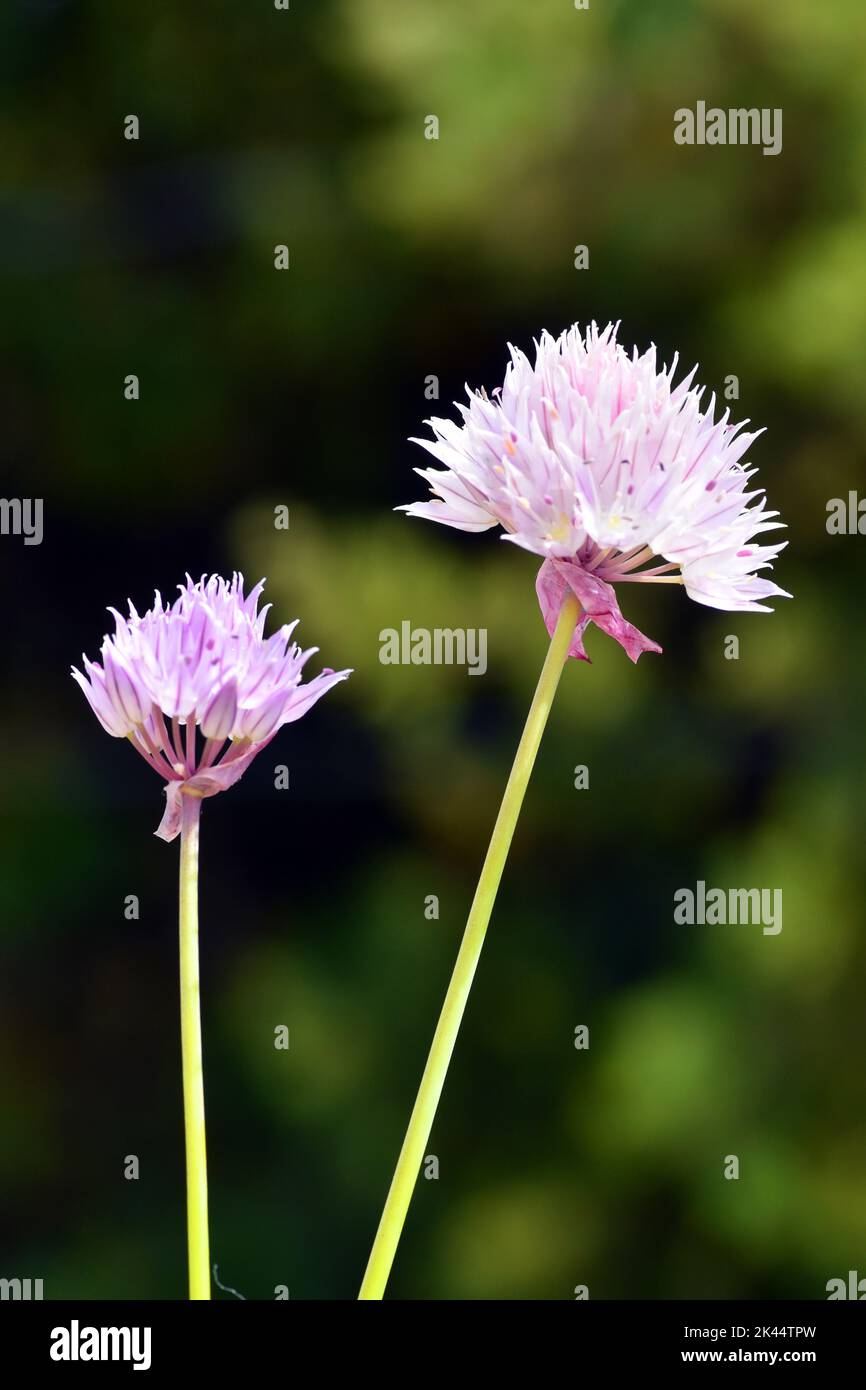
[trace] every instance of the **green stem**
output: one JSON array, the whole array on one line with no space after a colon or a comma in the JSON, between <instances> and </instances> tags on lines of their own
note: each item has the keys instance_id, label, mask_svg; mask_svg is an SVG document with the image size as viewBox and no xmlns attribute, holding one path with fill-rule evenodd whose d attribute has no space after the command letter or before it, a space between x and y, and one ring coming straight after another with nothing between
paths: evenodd
<instances>
[{"instance_id":1,"label":"green stem","mask_svg":"<svg viewBox=\"0 0 866 1390\"><path fill-rule=\"evenodd\" d=\"M206 1147L201 1028L198 935L198 874L201 797L185 793L182 797L182 831L180 861L179 916L181 1031L186 1160L189 1291L190 1300L209 1300L211 1296L209 1250Z\"/></svg>"},{"instance_id":2,"label":"green stem","mask_svg":"<svg viewBox=\"0 0 866 1390\"><path fill-rule=\"evenodd\" d=\"M359 1300L382 1299L431 1129L485 937L516 823L574 630L581 611L577 599L570 595L563 604L540 676L498 814L409 1124L359 1293Z\"/></svg>"}]
</instances>

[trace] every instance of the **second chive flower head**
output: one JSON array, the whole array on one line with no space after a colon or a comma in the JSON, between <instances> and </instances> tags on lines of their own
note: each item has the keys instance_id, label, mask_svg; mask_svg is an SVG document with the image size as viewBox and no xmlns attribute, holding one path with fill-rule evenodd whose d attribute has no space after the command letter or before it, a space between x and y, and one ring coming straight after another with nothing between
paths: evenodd
<instances>
[{"instance_id":1,"label":"second chive flower head","mask_svg":"<svg viewBox=\"0 0 866 1390\"><path fill-rule=\"evenodd\" d=\"M141 617L130 602L128 619L112 609L117 629L103 640L100 665L83 657L85 674L74 668L72 673L108 734L126 738L166 782L167 807L156 834L169 841L179 833L183 790L207 798L233 785L283 725L298 719L328 690L351 673L326 669L312 680L302 684L301 669L318 648L303 650L290 640L297 622L283 626L268 639L263 635L269 605L258 611L263 581L244 596L242 576L235 574L230 582L218 576L186 581L173 604L165 606L158 591L152 608Z\"/></svg>"}]
</instances>

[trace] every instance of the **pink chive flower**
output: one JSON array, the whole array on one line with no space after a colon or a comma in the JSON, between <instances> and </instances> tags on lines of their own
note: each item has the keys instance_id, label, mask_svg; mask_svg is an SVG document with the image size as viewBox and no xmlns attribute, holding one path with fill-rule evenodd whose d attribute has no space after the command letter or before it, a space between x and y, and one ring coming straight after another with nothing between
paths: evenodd
<instances>
[{"instance_id":1,"label":"pink chive flower","mask_svg":"<svg viewBox=\"0 0 866 1390\"><path fill-rule=\"evenodd\" d=\"M582 638L590 621L614 638L632 659L659 647L622 617L613 585L633 582L681 584L695 601L725 610L767 611L762 600L785 593L763 575L784 545L762 545L756 538L779 527L742 460L756 435L715 416L715 398L702 410L703 390L692 386L694 370L675 387L676 357L669 369L658 370L655 350L628 355L616 340L618 324L599 331L594 323L584 336L576 325L556 339L544 332L537 343L535 364L513 347L503 386L491 395L468 390L469 406L459 406L463 423L432 418L433 439L417 440L445 469L416 469L427 481L434 498L400 509L469 532L502 526L505 539L543 558L535 586L551 640L497 816L440 1016L359 1293L361 1301L383 1297L454 1049L532 769L567 656L588 660Z\"/></svg>"},{"instance_id":2,"label":"pink chive flower","mask_svg":"<svg viewBox=\"0 0 866 1390\"><path fill-rule=\"evenodd\" d=\"M83 657L85 675L73 667L72 672L104 729L114 737L125 738L166 782L167 808L155 834L169 842L180 832L184 790L206 798L233 786L283 725L299 719L328 690L351 673L327 668L312 680L301 683L302 668L318 648L303 650L290 640L297 620L265 639L264 628L269 605L257 611L264 580L244 596L242 575L235 574L230 582L216 575L179 586L179 597L167 607L157 591L153 607L140 617L130 601L128 619L112 608L117 630L103 641L100 664Z\"/></svg>"},{"instance_id":3,"label":"pink chive flower","mask_svg":"<svg viewBox=\"0 0 866 1390\"><path fill-rule=\"evenodd\" d=\"M551 635L566 594L571 590L583 607L568 654L586 660L582 634L590 621L616 639L635 662L643 651L662 649L623 618L612 585L639 582L681 583L695 601L722 610L768 611L763 599L790 595L762 575L787 543L763 544L755 539L783 525L751 482L756 470L742 461L757 435L729 422L729 411L715 421L715 394L702 410L703 389L692 385L696 368L674 387L677 356L668 369L658 370L655 348L629 355L616 340L618 325L609 325L600 333L594 322L584 336L577 325L555 338L545 331L536 344L535 364L513 346L503 385L491 394L467 389L469 406L459 406L463 424L443 419L428 420L436 438L418 440L446 469L416 469L428 483L434 499L399 509L470 532L501 525L505 539L544 558L535 587Z\"/></svg>"}]
</instances>

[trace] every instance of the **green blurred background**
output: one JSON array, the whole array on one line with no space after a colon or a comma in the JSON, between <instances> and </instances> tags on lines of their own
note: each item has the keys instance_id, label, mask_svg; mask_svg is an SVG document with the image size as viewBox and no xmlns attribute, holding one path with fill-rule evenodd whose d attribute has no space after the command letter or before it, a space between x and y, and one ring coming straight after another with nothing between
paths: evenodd
<instances>
[{"instance_id":1,"label":"green blurred background","mask_svg":"<svg viewBox=\"0 0 866 1390\"><path fill-rule=\"evenodd\" d=\"M152 838L163 805L159 783L123 744L105 737L67 673L82 649L95 656L111 605L169 592L187 569L265 575L279 621L301 616L299 637L356 674L274 744L230 794L207 803L203 823L202 948L213 1255L223 1280L251 1298L352 1298L357 1291L509 764L546 645L529 554L392 513L423 492L409 435L472 386L501 382L507 343L594 318L622 320L621 340L697 362L709 390L740 377L733 413L768 427L750 454L791 539L774 577L796 596L772 616L719 614L666 587L623 591L625 614L666 648L633 668L612 641L590 635L591 666L569 663L532 784L431 1142L441 1177L419 1183L388 1292L400 1298L570 1298L579 1283L595 1298L824 1297L827 1279L866 1269L866 1149L862 806L863 538L827 535L826 501L861 485L866 301L862 2L621 0L576 12L569 0L332 0L149 6L14 0L0 19L3 495L45 498L44 544L0 540L4 611L0 1016L0 1275L44 1278L46 1297L183 1298L185 1250L175 911L177 849ZM697 102L784 109L784 152L675 146L672 112ZM380 665L378 632L407 618L416 626L488 628L489 672ZM783 888L785 928L675 926L672 893L696 883ZM291 791L273 790L276 762L290 765ZM726 1154L740 1156L740 1181L723 1180ZM140 375L141 400L124 400L126 374ZM289 245L291 269L273 269L275 244ZM290 1051L273 1049L275 1025L291 1028ZM141 896L140 921L123 919L128 893ZM590 270L573 269L574 245L589 246ZM272 526L278 504L292 508L288 533ZM123 1179L125 1155L140 1157L140 1180ZM575 765L589 765L590 790L574 790ZM726 635L740 636L740 660L723 659ZM128 113L141 121L138 143L122 138ZM576 1025L590 1026L590 1050L574 1050ZM426 115L439 116L440 140L424 140ZM426 895L440 896L440 920L425 920ZM440 377L439 403L423 397L428 375Z\"/></svg>"}]
</instances>

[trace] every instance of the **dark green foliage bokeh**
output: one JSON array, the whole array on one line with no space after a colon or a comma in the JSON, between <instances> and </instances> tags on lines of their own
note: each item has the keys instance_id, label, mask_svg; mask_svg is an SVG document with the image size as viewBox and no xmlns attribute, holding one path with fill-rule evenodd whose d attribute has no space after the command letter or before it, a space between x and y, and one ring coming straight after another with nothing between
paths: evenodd
<instances>
[{"instance_id":1,"label":"dark green foliage bokeh","mask_svg":"<svg viewBox=\"0 0 866 1390\"><path fill-rule=\"evenodd\" d=\"M278 621L301 616L300 638L355 675L280 739L203 817L202 951L213 1253L222 1279L252 1298L350 1298L356 1293L514 747L545 648L531 557L487 537L460 536L392 513L418 495L425 377L440 377L439 415L464 387L501 381L506 343L595 318L622 320L621 339L699 364L708 393L739 377L734 413L768 429L750 453L791 540L775 576L795 597L772 616L717 614L670 588L625 590L624 612L666 649L633 667L609 640L590 636L591 666L569 663L532 783L431 1144L441 1177L419 1183L389 1292L413 1298L568 1298L584 1282L594 1297L823 1297L827 1279L866 1267L866 1125L862 819L864 538L827 535L827 500L863 487L866 326L863 47L866 14L859 0L570 5L567 0L294 0L287 14L259 4L14 3L0 20L3 496L43 496L46 536L40 548L1 538L4 623L0 1009L0 1275L44 1278L46 1296L182 1298L185 1260L175 925L176 849L154 839L161 787L128 748L105 737L66 672L83 648L95 656L109 605L169 593L186 570L265 574ZM489 629L489 673L380 665L378 633L403 621ZM673 111L696 103L784 109L784 152L674 145ZM675 926L672 893L696 883L783 889L784 928ZM291 270L273 270L275 244L290 246ZM291 791L272 788L278 761L290 766ZM140 376L141 401L123 400L126 374ZM140 1181L123 1181L126 1154L140 1156ZM722 1179L726 1154L740 1156L740 1181ZM141 120L138 143L121 138L127 113ZM123 920L128 893L141 896L140 921ZM275 1025L290 1026L290 1051L274 1051ZM573 269L575 245L590 247L590 271ZM577 1024L591 1028L589 1052L572 1047ZM291 507L289 532L272 527L278 504ZM590 790L573 789L576 765L590 766ZM440 118L439 142L422 137L428 113ZM723 659L727 635L740 636L740 660ZM440 920L424 920L426 895L440 897Z\"/></svg>"}]
</instances>

